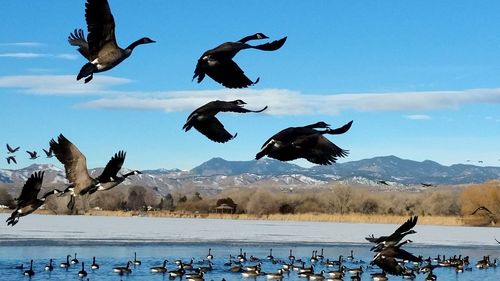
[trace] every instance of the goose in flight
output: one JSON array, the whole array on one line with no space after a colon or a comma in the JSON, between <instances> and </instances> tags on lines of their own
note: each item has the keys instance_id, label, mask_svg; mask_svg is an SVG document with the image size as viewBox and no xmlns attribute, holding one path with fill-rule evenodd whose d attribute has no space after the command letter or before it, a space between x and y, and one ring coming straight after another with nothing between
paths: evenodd
<instances>
[{"instance_id":1,"label":"goose in flight","mask_svg":"<svg viewBox=\"0 0 500 281\"><path fill-rule=\"evenodd\" d=\"M23 187L20 195L17 200L17 207L8 219L6 220L7 224L13 226L18 223L20 217L28 215L32 213L43 205L48 197L52 195L60 193L60 190L55 189L44 194L42 198L38 199L38 195L41 189L43 180L44 172L35 172L30 176L26 182Z\"/></svg>"},{"instance_id":2,"label":"goose in flight","mask_svg":"<svg viewBox=\"0 0 500 281\"><path fill-rule=\"evenodd\" d=\"M44 153L46 154L46 158L51 158L55 155L53 155L53 151L50 147L48 151L45 149L43 149Z\"/></svg>"},{"instance_id":3,"label":"goose in flight","mask_svg":"<svg viewBox=\"0 0 500 281\"><path fill-rule=\"evenodd\" d=\"M210 102L200 107L191 113L187 119L186 123L182 128L187 132L193 127L212 141L220 143L224 143L236 137L238 134L232 135L225 129L223 124L214 116L220 112L250 113L248 112L258 113L267 109L267 106L259 110L253 111L243 107L246 103L240 99L232 101L222 101L218 100Z\"/></svg>"},{"instance_id":4,"label":"goose in flight","mask_svg":"<svg viewBox=\"0 0 500 281\"><path fill-rule=\"evenodd\" d=\"M36 151L26 151L30 156L29 160L30 158L30 160L34 160L40 157Z\"/></svg>"},{"instance_id":5,"label":"goose in flight","mask_svg":"<svg viewBox=\"0 0 500 281\"><path fill-rule=\"evenodd\" d=\"M11 164L12 161L14 164L18 164L17 163L15 156L8 156L7 158L6 156L7 163L10 164Z\"/></svg>"},{"instance_id":6,"label":"goose in flight","mask_svg":"<svg viewBox=\"0 0 500 281\"><path fill-rule=\"evenodd\" d=\"M372 235L365 238L368 241L377 244L383 244L387 246L392 245L396 245L400 241L407 235L417 233L412 228L417 224L418 216L413 216L415 217L411 217L394 231L391 235L387 236L381 236L377 238ZM376 248L376 245L372 250Z\"/></svg>"},{"instance_id":7,"label":"goose in flight","mask_svg":"<svg viewBox=\"0 0 500 281\"><path fill-rule=\"evenodd\" d=\"M15 148L12 148L7 142L6 146L8 151L8 154L12 154L18 151L20 148L19 146Z\"/></svg>"},{"instance_id":8,"label":"goose in flight","mask_svg":"<svg viewBox=\"0 0 500 281\"><path fill-rule=\"evenodd\" d=\"M77 77L77 81L85 77L85 83L91 81L94 73L106 71L114 67L130 56L135 47L142 44L154 43L155 41L147 37L142 38L134 42L124 49L120 48L117 44L115 36L115 22L107 0L87 0L85 7L85 15L88 31L87 41L85 40L84 33L82 29L76 29L68 36L68 42L73 46L77 46L79 51L89 62L82 67Z\"/></svg>"},{"instance_id":9,"label":"goose in flight","mask_svg":"<svg viewBox=\"0 0 500 281\"><path fill-rule=\"evenodd\" d=\"M319 122L301 127L289 127L279 132L270 138L261 146L261 151L256 154L257 160L267 155L269 157L282 161L288 161L303 158L313 163L321 165L330 165L336 162L338 157L347 157L348 151L340 148L326 138L324 134L343 134L349 130L353 122L351 121L339 128L331 129L329 124L323 122Z\"/></svg>"},{"instance_id":10,"label":"goose in flight","mask_svg":"<svg viewBox=\"0 0 500 281\"><path fill-rule=\"evenodd\" d=\"M287 38L287 37L268 43L255 46L247 44L248 41L253 40L258 40L270 38L261 33L256 33L256 34L245 37L235 42L227 42L220 45L203 53L197 63L194 73L193 80L197 78L197 82L200 83L204 78L207 75L217 82L228 88L245 88L255 84L259 81L258 77L256 81L251 81L244 73L244 72L233 60L234 56L240 51L246 49L256 49L264 51L274 51L280 49L284 44Z\"/></svg>"}]
</instances>

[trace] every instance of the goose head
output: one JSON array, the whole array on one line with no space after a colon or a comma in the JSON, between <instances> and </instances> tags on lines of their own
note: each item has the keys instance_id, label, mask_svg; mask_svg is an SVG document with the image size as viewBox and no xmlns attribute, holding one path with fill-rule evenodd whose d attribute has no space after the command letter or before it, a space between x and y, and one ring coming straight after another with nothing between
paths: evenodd
<instances>
[{"instance_id":1,"label":"goose head","mask_svg":"<svg viewBox=\"0 0 500 281\"><path fill-rule=\"evenodd\" d=\"M256 39L265 39L270 38L262 33L257 33L252 36Z\"/></svg>"},{"instance_id":2,"label":"goose head","mask_svg":"<svg viewBox=\"0 0 500 281\"><path fill-rule=\"evenodd\" d=\"M243 101L239 99L237 100L232 101L233 104L240 106L242 106L246 104L247 103Z\"/></svg>"},{"instance_id":3,"label":"goose head","mask_svg":"<svg viewBox=\"0 0 500 281\"><path fill-rule=\"evenodd\" d=\"M322 121L318 122L317 122L313 124L307 126L307 127L314 128L329 128L330 126L330 124L328 124Z\"/></svg>"}]
</instances>

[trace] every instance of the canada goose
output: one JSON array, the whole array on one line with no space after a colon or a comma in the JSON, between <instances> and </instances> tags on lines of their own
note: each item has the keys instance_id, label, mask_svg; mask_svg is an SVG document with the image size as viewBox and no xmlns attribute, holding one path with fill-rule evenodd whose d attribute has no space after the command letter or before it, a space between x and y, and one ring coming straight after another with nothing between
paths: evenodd
<instances>
[{"instance_id":1,"label":"canada goose","mask_svg":"<svg viewBox=\"0 0 500 281\"><path fill-rule=\"evenodd\" d=\"M245 271L241 272L242 277L255 277L260 275L260 270L251 270L249 271Z\"/></svg>"},{"instance_id":2,"label":"canada goose","mask_svg":"<svg viewBox=\"0 0 500 281\"><path fill-rule=\"evenodd\" d=\"M434 274L432 270L428 273L428 274L425 279L425 281L435 281L437 280L437 276Z\"/></svg>"},{"instance_id":3,"label":"canada goose","mask_svg":"<svg viewBox=\"0 0 500 281\"><path fill-rule=\"evenodd\" d=\"M204 273L202 272L198 272L196 273L189 273L184 275L185 278L188 279L198 279L203 278Z\"/></svg>"},{"instance_id":4,"label":"canada goose","mask_svg":"<svg viewBox=\"0 0 500 281\"><path fill-rule=\"evenodd\" d=\"M428 183L427 183L422 183L420 184L424 187L431 187L435 185Z\"/></svg>"},{"instance_id":5,"label":"canada goose","mask_svg":"<svg viewBox=\"0 0 500 281\"><path fill-rule=\"evenodd\" d=\"M134 257L133 264L136 265L141 265L141 261L139 260L137 260L137 255L135 251L134 253Z\"/></svg>"},{"instance_id":6,"label":"canada goose","mask_svg":"<svg viewBox=\"0 0 500 281\"><path fill-rule=\"evenodd\" d=\"M339 264L339 268L337 270L333 270L328 272L327 273L328 276L334 278L338 278L342 279L344 276L344 270L346 269L345 266L340 266Z\"/></svg>"},{"instance_id":7,"label":"canada goose","mask_svg":"<svg viewBox=\"0 0 500 281\"><path fill-rule=\"evenodd\" d=\"M321 253L318 255L316 255L317 258L323 260L324 258L324 250L325 249L321 248Z\"/></svg>"},{"instance_id":8,"label":"canada goose","mask_svg":"<svg viewBox=\"0 0 500 281\"><path fill-rule=\"evenodd\" d=\"M96 259L94 255L93 259L93 263L92 261L91 268L92 270L96 270L99 269L99 265L96 263Z\"/></svg>"},{"instance_id":9,"label":"canada goose","mask_svg":"<svg viewBox=\"0 0 500 281\"><path fill-rule=\"evenodd\" d=\"M315 250L313 250L312 253L310 260L311 263L315 263L319 261L318 260L316 253L318 252Z\"/></svg>"},{"instance_id":10,"label":"canada goose","mask_svg":"<svg viewBox=\"0 0 500 281\"><path fill-rule=\"evenodd\" d=\"M256 81L251 81L244 73L244 72L233 60L234 57L239 51L251 48L266 51L275 51L282 47L288 37L285 37L279 40L264 44L255 46L252 46L246 43L251 40L257 40L269 38L267 36L261 33L256 33L256 34L245 37L236 42L227 42L220 45L213 49L204 52L198 61L194 72L193 81L196 77L199 84L204 78L207 75L217 82L228 88L244 88L258 83L259 79L258 77Z\"/></svg>"},{"instance_id":11,"label":"canada goose","mask_svg":"<svg viewBox=\"0 0 500 281\"><path fill-rule=\"evenodd\" d=\"M267 279L282 279L283 277L283 270L281 269L280 268L277 272L273 273L267 273L266 276Z\"/></svg>"},{"instance_id":12,"label":"canada goose","mask_svg":"<svg viewBox=\"0 0 500 281\"><path fill-rule=\"evenodd\" d=\"M77 253L75 253L73 259L70 260L71 264L78 264L79 262L79 260L77 258Z\"/></svg>"},{"instance_id":13,"label":"canada goose","mask_svg":"<svg viewBox=\"0 0 500 281\"><path fill-rule=\"evenodd\" d=\"M144 37L134 42L124 49L120 48L117 44L115 36L115 24L113 16L107 0L87 0L85 7L85 15L88 32L87 40L85 40L83 29L75 29L68 38L68 42L73 46L77 46L79 51L89 62L82 67L77 77L77 81L85 77L85 83L91 81L94 73L106 71L114 67L130 56L135 47L142 44L155 43L150 38Z\"/></svg>"},{"instance_id":14,"label":"canada goose","mask_svg":"<svg viewBox=\"0 0 500 281\"><path fill-rule=\"evenodd\" d=\"M170 277L172 277L183 276L185 273L185 271L181 262L180 266L181 267L175 270L172 270L168 272Z\"/></svg>"},{"instance_id":15,"label":"canada goose","mask_svg":"<svg viewBox=\"0 0 500 281\"><path fill-rule=\"evenodd\" d=\"M289 253L288 259L293 262L295 259L295 257L292 253L292 248L291 250L290 248Z\"/></svg>"},{"instance_id":16,"label":"canada goose","mask_svg":"<svg viewBox=\"0 0 500 281\"><path fill-rule=\"evenodd\" d=\"M10 164L11 164L11 162L15 163L16 165L17 163L15 156L8 156L7 158L6 156L7 163Z\"/></svg>"},{"instance_id":17,"label":"canada goose","mask_svg":"<svg viewBox=\"0 0 500 281\"><path fill-rule=\"evenodd\" d=\"M363 273L363 266L358 267L352 268L347 269L347 271L351 274L359 274Z\"/></svg>"},{"instance_id":18,"label":"canada goose","mask_svg":"<svg viewBox=\"0 0 500 281\"><path fill-rule=\"evenodd\" d=\"M50 259L49 262L44 268L45 271L53 271L54 267L53 266L53 259Z\"/></svg>"},{"instance_id":19,"label":"canada goose","mask_svg":"<svg viewBox=\"0 0 500 281\"><path fill-rule=\"evenodd\" d=\"M12 213L10 217L6 220L7 224L13 226L18 223L19 219L24 216L28 215L32 213L39 208L44 204L48 196L56 194L61 192L59 190L55 189L46 193L39 200L37 197L41 189L43 180L44 172L34 172L26 182L23 187L20 195L17 200L17 207Z\"/></svg>"},{"instance_id":20,"label":"canada goose","mask_svg":"<svg viewBox=\"0 0 500 281\"><path fill-rule=\"evenodd\" d=\"M78 276L81 278L86 277L87 275L87 273L84 268L84 262L80 263L82 264L82 269L78 272Z\"/></svg>"},{"instance_id":21,"label":"canada goose","mask_svg":"<svg viewBox=\"0 0 500 281\"><path fill-rule=\"evenodd\" d=\"M353 254L353 250L350 250L350 255L349 255L345 258L348 260L353 260L354 258Z\"/></svg>"},{"instance_id":22,"label":"canada goose","mask_svg":"<svg viewBox=\"0 0 500 281\"><path fill-rule=\"evenodd\" d=\"M376 265L389 274L396 275L402 275L404 272L404 268L400 265L396 259L412 261L416 262L420 262L423 260L419 257L417 257L410 253L406 251L395 246L387 246L375 255L371 263L372 265Z\"/></svg>"},{"instance_id":23,"label":"canada goose","mask_svg":"<svg viewBox=\"0 0 500 281\"><path fill-rule=\"evenodd\" d=\"M11 154L12 154L18 151L20 148L19 146L15 148L13 148L7 143L6 145L8 152L6 153Z\"/></svg>"},{"instance_id":24,"label":"canada goose","mask_svg":"<svg viewBox=\"0 0 500 281\"><path fill-rule=\"evenodd\" d=\"M324 274L324 270L323 270L319 273L314 273L309 276L309 279L312 280L324 280L325 278L326 277L322 274Z\"/></svg>"},{"instance_id":25,"label":"canada goose","mask_svg":"<svg viewBox=\"0 0 500 281\"><path fill-rule=\"evenodd\" d=\"M371 273L372 280L375 281L387 281L388 279L385 272L383 271L381 272Z\"/></svg>"},{"instance_id":26,"label":"canada goose","mask_svg":"<svg viewBox=\"0 0 500 281\"><path fill-rule=\"evenodd\" d=\"M270 249L269 252L269 254L266 258L266 259L271 260L275 259L274 258L274 256L272 254L272 249Z\"/></svg>"},{"instance_id":27,"label":"canada goose","mask_svg":"<svg viewBox=\"0 0 500 281\"><path fill-rule=\"evenodd\" d=\"M209 260L211 260L215 257L211 254L211 248L209 248L208 251L208 255L205 257Z\"/></svg>"},{"instance_id":28,"label":"canada goose","mask_svg":"<svg viewBox=\"0 0 500 281\"><path fill-rule=\"evenodd\" d=\"M253 111L244 108L245 102L239 99L232 101L219 101L221 100L212 101L198 108L189 115L183 129L187 132L193 127L208 138L215 142L224 143L236 137L237 133L233 136L225 129L223 124L214 116L220 112L250 113L248 112L258 113L267 109L267 106L260 110Z\"/></svg>"},{"instance_id":29,"label":"canada goose","mask_svg":"<svg viewBox=\"0 0 500 281\"><path fill-rule=\"evenodd\" d=\"M197 268L197 271L201 272L206 273L213 270L213 266L211 265L213 265L211 261L209 261L208 266L200 267Z\"/></svg>"},{"instance_id":30,"label":"canada goose","mask_svg":"<svg viewBox=\"0 0 500 281\"><path fill-rule=\"evenodd\" d=\"M383 185L389 185L387 181L383 180L378 180L377 183Z\"/></svg>"},{"instance_id":31,"label":"canada goose","mask_svg":"<svg viewBox=\"0 0 500 281\"><path fill-rule=\"evenodd\" d=\"M29 160L30 158L30 160L34 160L40 157L37 153L36 151L26 151L26 154L27 152L30 156Z\"/></svg>"},{"instance_id":32,"label":"canada goose","mask_svg":"<svg viewBox=\"0 0 500 281\"><path fill-rule=\"evenodd\" d=\"M357 272L350 277L351 281L361 281L360 272Z\"/></svg>"},{"instance_id":33,"label":"canada goose","mask_svg":"<svg viewBox=\"0 0 500 281\"><path fill-rule=\"evenodd\" d=\"M27 276L31 276L35 275L35 272L33 270L33 260L31 260L30 263L30 268L28 270L24 271L24 275Z\"/></svg>"},{"instance_id":34,"label":"canada goose","mask_svg":"<svg viewBox=\"0 0 500 281\"><path fill-rule=\"evenodd\" d=\"M261 269L261 265L263 265L259 262L258 264L250 266L245 266L244 269L246 271L254 271L259 270Z\"/></svg>"},{"instance_id":35,"label":"canada goose","mask_svg":"<svg viewBox=\"0 0 500 281\"><path fill-rule=\"evenodd\" d=\"M71 256L72 255L67 255L66 262L61 262L60 265L61 268L68 268L70 267L70 263L69 259Z\"/></svg>"},{"instance_id":36,"label":"canada goose","mask_svg":"<svg viewBox=\"0 0 500 281\"><path fill-rule=\"evenodd\" d=\"M99 181L100 185L89 190L88 193L91 194L95 193L97 191L102 191L109 190L118 185L124 181L130 176L135 175L142 174L142 172L135 170L125 174L121 174L121 176L116 176L122 167L127 153L123 151L119 151L110 159L101 174L97 179Z\"/></svg>"},{"instance_id":37,"label":"canada goose","mask_svg":"<svg viewBox=\"0 0 500 281\"><path fill-rule=\"evenodd\" d=\"M374 235L364 238L370 242L378 244L381 243L388 246L391 245L395 245L400 241L407 235L416 233L417 232L411 229L416 225L418 218L418 216L413 216L415 217L411 217L404 223L394 231L391 235L387 236L381 236L377 238L373 236ZM376 247L372 248L373 249Z\"/></svg>"},{"instance_id":38,"label":"canada goose","mask_svg":"<svg viewBox=\"0 0 500 281\"><path fill-rule=\"evenodd\" d=\"M328 124L324 122L319 122L309 125L301 127L289 127L279 132L267 140L261 147L261 151L257 153L255 159L258 160L266 155L269 157L282 161L289 161L301 158L304 158L310 162L321 165L329 165L335 163L338 157L346 157L349 152L338 147L322 135L327 134L342 134L348 131L354 121L351 121L341 127L336 129L330 129ZM319 127L326 130L317 130Z\"/></svg>"},{"instance_id":39,"label":"canada goose","mask_svg":"<svg viewBox=\"0 0 500 281\"><path fill-rule=\"evenodd\" d=\"M123 266L119 267L115 267L112 269L114 273L115 272L120 274L120 275L132 273L132 269L131 271L130 266L131 262L129 260L124 268Z\"/></svg>"},{"instance_id":40,"label":"canada goose","mask_svg":"<svg viewBox=\"0 0 500 281\"><path fill-rule=\"evenodd\" d=\"M471 215L475 215L478 211L484 211L489 214L493 214L489 209L484 206L481 206L479 207L471 213Z\"/></svg>"},{"instance_id":41,"label":"canada goose","mask_svg":"<svg viewBox=\"0 0 500 281\"><path fill-rule=\"evenodd\" d=\"M156 273L163 273L167 272L166 263L167 265L168 260L164 260L162 266L151 267L150 270L151 272Z\"/></svg>"},{"instance_id":42,"label":"canada goose","mask_svg":"<svg viewBox=\"0 0 500 281\"><path fill-rule=\"evenodd\" d=\"M413 269L412 269L408 271L405 271L402 275L403 279L408 279L412 280L416 278L416 276Z\"/></svg>"},{"instance_id":43,"label":"canada goose","mask_svg":"<svg viewBox=\"0 0 500 281\"><path fill-rule=\"evenodd\" d=\"M50 147L48 151L46 149L42 149L46 155L46 158L51 158L55 155L53 155L53 151Z\"/></svg>"}]
</instances>

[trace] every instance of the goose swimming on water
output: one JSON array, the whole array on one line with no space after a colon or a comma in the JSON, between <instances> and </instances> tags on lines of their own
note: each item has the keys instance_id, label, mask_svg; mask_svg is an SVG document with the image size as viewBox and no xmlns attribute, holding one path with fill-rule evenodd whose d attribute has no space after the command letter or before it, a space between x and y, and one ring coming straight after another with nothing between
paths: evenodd
<instances>
[{"instance_id":1,"label":"goose swimming on water","mask_svg":"<svg viewBox=\"0 0 500 281\"><path fill-rule=\"evenodd\" d=\"M55 189L46 193L39 200L37 197L41 189L43 180L44 172L34 172L26 182L23 187L20 195L17 200L17 208L13 212L10 217L6 220L7 224L13 226L18 223L19 219L24 216L28 215L32 213L43 205L48 197L52 195L60 193L60 190Z\"/></svg>"},{"instance_id":2,"label":"goose swimming on water","mask_svg":"<svg viewBox=\"0 0 500 281\"><path fill-rule=\"evenodd\" d=\"M326 134L342 134L348 131L354 121L351 121L341 127L336 129L332 129L324 122L319 122L301 127L289 127L279 132L267 140L261 147L261 151L257 153L255 159L257 160L267 155L269 157L282 161L289 161L303 158L313 163L321 165L329 165L335 163L338 157L347 157L348 151L340 148L323 136Z\"/></svg>"},{"instance_id":3,"label":"goose swimming on water","mask_svg":"<svg viewBox=\"0 0 500 281\"><path fill-rule=\"evenodd\" d=\"M87 41L85 39L83 30L79 29L75 29L68 38L70 44L78 47L78 50L89 62L82 67L77 77L77 81L85 77L85 83L88 83L93 78L93 74L111 69L130 56L135 47L142 44L155 43L150 38L144 37L134 42L124 49L120 48L117 44L115 36L115 22L107 0L87 0L85 7L85 15L88 31Z\"/></svg>"},{"instance_id":4,"label":"goose swimming on water","mask_svg":"<svg viewBox=\"0 0 500 281\"><path fill-rule=\"evenodd\" d=\"M197 82L200 83L204 78L207 75L217 82L228 88L245 88L255 84L259 81L259 77L256 81L251 81L244 73L244 72L233 60L234 56L240 51L246 49L256 49L266 51L274 51L280 49L284 44L287 38L287 36L279 40L255 46L252 46L246 43L251 40L257 40L270 38L261 33L256 33L256 34L245 37L235 42L227 42L203 53L197 63L194 73L193 80L197 78Z\"/></svg>"},{"instance_id":5,"label":"goose swimming on water","mask_svg":"<svg viewBox=\"0 0 500 281\"><path fill-rule=\"evenodd\" d=\"M30 268L28 270L24 271L24 275L27 276L31 276L35 275L35 272L33 270L33 260L31 260L30 263Z\"/></svg>"},{"instance_id":6,"label":"goose swimming on water","mask_svg":"<svg viewBox=\"0 0 500 281\"><path fill-rule=\"evenodd\" d=\"M225 129L223 124L214 116L220 112L250 113L248 112L258 113L267 109L267 106L260 110L252 111L243 107L246 103L240 99L232 101L222 101L218 100L210 102L200 107L191 113L188 117L186 123L182 128L187 132L193 127L212 141L220 143L224 143L236 137L237 134L232 135Z\"/></svg>"}]
</instances>

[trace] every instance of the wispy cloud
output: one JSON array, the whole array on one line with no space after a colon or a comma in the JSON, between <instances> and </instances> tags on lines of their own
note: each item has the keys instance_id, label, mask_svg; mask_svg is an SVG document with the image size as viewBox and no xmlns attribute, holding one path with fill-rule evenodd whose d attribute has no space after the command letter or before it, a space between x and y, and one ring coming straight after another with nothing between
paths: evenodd
<instances>
[{"instance_id":1,"label":"wispy cloud","mask_svg":"<svg viewBox=\"0 0 500 281\"><path fill-rule=\"evenodd\" d=\"M11 53L0 53L0 57L11 58L29 59L32 58L53 58L69 60L74 60L78 58L78 56L73 54L49 54L45 53L25 52L13 52Z\"/></svg>"},{"instance_id":2,"label":"wispy cloud","mask_svg":"<svg viewBox=\"0 0 500 281\"><path fill-rule=\"evenodd\" d=\"M0 88L15 88L19 89L23 92L30 94L45 95L96 95L101 96L111 94L121 94L124 92L115 92L110 90L113 86L122 85L131 81L127 79L101 75L95 76L91 83L85 84L80 81L76 81L76 75L21 75L19 76L6 76L0 77Z\"/></svg>"},{"instance_id":3,"label":"wispy cloud","mask_svg":"<svg viewBox=\"0 0 500 281\"><path fill-rule=\"evenodd\" d=\"M35 42L8 42L4 43L0 43L0 46L9 46L26 47L39 47L46 46L46 44L45 43Z\"/></svg>"},{"instance_id":4,"label":"wispy cloud","mask_svg":"<svg viewBox=\"0 0 500 281\"><path fill-rule=\"evenodd\" d=\"M432 119L432 117L428 115L418 114L414 115L405 115L404 117L411 120L428 120Z\"/></svg>"},{"instance_id":5,"label":"wispy cloud","mask_svg":"<svg viewBox=\"0 0 500 281\"><path fill-rule=\"evenodd\" d=\"M29 94L54 95L90 95L100 97L93 100L76 105L83 108L101 108L151 110L160 110L169 112L188 111L209 101L217 99L224 100L242 99L247 102L249 108L258 108L266 105L270 107L266 112L273 115L310 115L314 114L335 115L348 110L367 112L377 112L396 111L407 112L424 111L446 109L456 109L469 104L500 104L500 88L486 89L472 89L456 91L398 92L376 93L354 93L315 95L284 89L205 90L187 91L132 92L114 89L130 82L131 80L103 75L96 75L91 83L85 84L76 81L74 75L29 75L25 76L6 76L0 77L0 87L18 89ZM427 120L432 118L428 115L419 114L417 115L406 115L403 117L415 120Z\"/></svg>"},{"instance_id":6,"label":"wispy cloud","mask_svg":"<svg viewBox=\"0 0 500 281\"><path fill-rule=\"evenodd\" d=\"M242 90L230 91L226 90L169 92L151 94L145 93L138 95L131 95L112 98L104 98L86 102L79 106L87 108L121 108L145 110L184 111L192 109L194 105L201 105L209 100L218 99L230 100L235 99L243 99L248 103L257 107L267 105L269 106L268 114L279 115L304 115L315 114L334 115L347 110L354 110L366 112L395 111L419 111L443 109L455 109L467 104L490 103L500 103L500 89L477 89L458 91L412 92L384 93L358 93L323 95L310 95L284 89L264 89L262 90ZM431 117L424 115L411 115L407 118L423 120Z\"/></svg>"}]
</instances>

